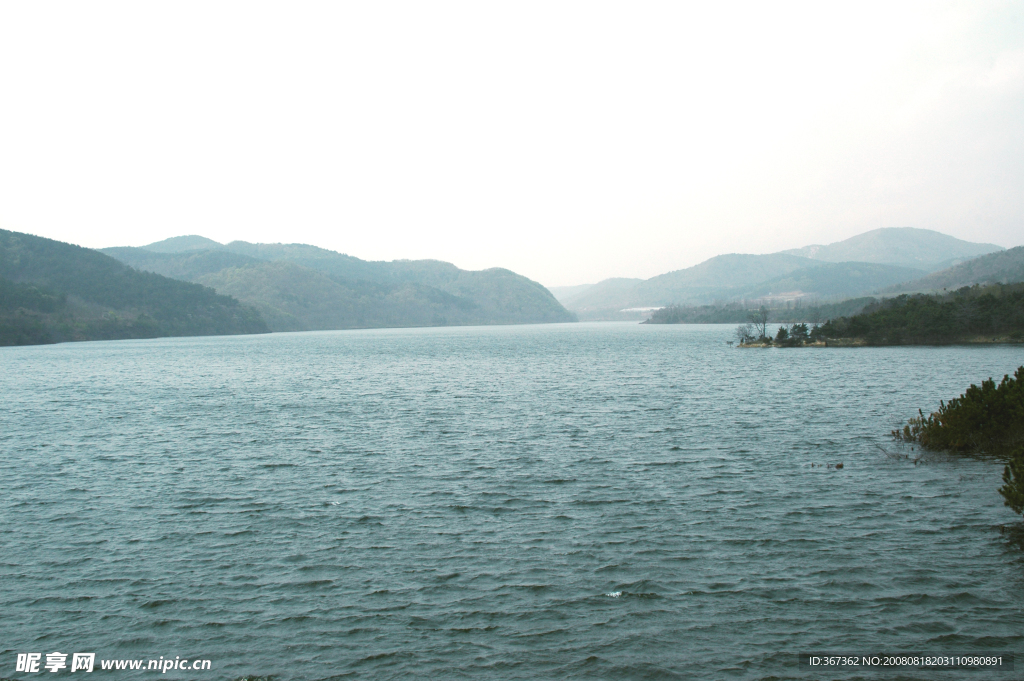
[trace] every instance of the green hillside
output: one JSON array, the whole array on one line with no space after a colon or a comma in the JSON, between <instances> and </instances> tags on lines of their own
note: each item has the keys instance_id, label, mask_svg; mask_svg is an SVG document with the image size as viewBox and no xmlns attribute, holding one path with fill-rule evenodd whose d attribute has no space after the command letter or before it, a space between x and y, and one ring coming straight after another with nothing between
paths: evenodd
<instances>
[{"instance_id":1,"label":"green hillside","mask_svg":"<svg viewBox=\"0 0 1024 681\"><path fill-rule=\"evenodd\" d=\"M258 309L272 330L281 331L358 328L563 322L576 320L542 285L499 267L480 271L464 271L449 263L434 260L373 262L304 244L254 244L238 241L211 250L157 253L145 248L110 248L103 251L131 266L209 286Z\"/></svg>"},{"instance_id":2,"label":"green hillside","mask_svg":"<svg viewBox=\"0 0 1024 681\"><path fill-rule=\"evenodd\" d=\"M286 261L327 274L347 279L376 281L384 278L388 263L368 261L314 246L303 244L257 244L241 241L233 241L222 248L228 251L262 261Z\"/></svg>"},{"instance_id":3,"label":"green hillside","mask_svg":"<svg viewBox=\"0 0 1024 681\"><path fill-rule=\"evenodd\" d=\"M834 299L860 296L896 284L918 278L923 274L922 270L892 265L858 262L842 262L838 263L822 263L814 266L793 271L785 275L767 280L745 290L738 296L745 299L759 298L782 292L798 291L816 298Z\"/></svg>"},{"instance_id":4,"label":"green hillside","mask_svg":"<svg viewBox=\"0 0 1024 681\"><path fill-rule=\"evenodd\" d=\"M1024 342L1024 284L1002 285L997 284L985 287L977 286L963 289L944 295L904 295L869 305L861 314L831 320L817 329L821 339L855 339L870 345L935 344L982 342Z\"/></svg>"},{"instance_id":5,"label":"green hillside","mask_svg":"<svg viewBox=\"0 0 1024 681\"><path fill-rule=\"evenodd\" d=\"M260 262L254 258L224 250L193 250L178 252L155 252L145 248L118 247L102 249L102 252L133 268L159 274L168 277L188 281L195 281L200 277L218 272L226 268L243 266Z\"/></svg>"},{"instance_id":6,"label":"green hillside","mask_svg":"<svg viewBox=\"0 0 1024 681\"><path fill-rule=\"evenodd\" d=\"M636 290L636 304L663 305L693 301L700 302L717 297L724 297L743 288L802 269L813 267L819 264L806 258L783 254L752 255L748 254L727 254L712 258L693 267L657 276L643 282Z\"/></svg>"},{"instance_id":7,"label":"green hillside","mask_svg":"<svg viewBox=\"0 0 1024 681\"><path fill-rule=\"evenodd\" d=\"M257 262L252 264L225 269L198 279L204 284L245 301L251 301L275 331L298 331L324 329L402 327L465 324L477 322L482 316L471 302L429 287L414 284L386 285L373 282L339 282L319 272L288 262Z\"/></svg>"},{"instance_id":8,"label":"green hillside","mask_svg":"<svg viewBox=\"0 0 1024 681\"><path fill-rule=\"evenodd\" d=\"M133 269L100 252L27 234L0 230L0 345L173 336L263 333L269 330L257 311L208 288Z\"/></svg>"},{"instance_id":9,"label":"green hillside","mask_svg":"<svg viewBox=\"0 0 1024 681\"><path fill-rule=\"evenodd\" d=\"M977 284L1008 283L1024 282L1024 246L1014 248L985 255L933 273L924 277L894 287L882 293L907 293L930 292L945 290L953 290Z\"/></svg>"},{"instance_id":10,"label":"green hillside","mask_svg":"<svg viewBox=\"0 0 1024 681\"><path fill-rule=\"evenodd\" d=\"M747 287L801 269L821 265L811 259L782 254L757 255L741 254L729 254L714 257L692 267L663 274L647 280L623 279L606 280L591 287L569 301L571 309L582 311L616 311L625 308L676 305L700 305L736 297Z\"/></svg>"}]
</instances>

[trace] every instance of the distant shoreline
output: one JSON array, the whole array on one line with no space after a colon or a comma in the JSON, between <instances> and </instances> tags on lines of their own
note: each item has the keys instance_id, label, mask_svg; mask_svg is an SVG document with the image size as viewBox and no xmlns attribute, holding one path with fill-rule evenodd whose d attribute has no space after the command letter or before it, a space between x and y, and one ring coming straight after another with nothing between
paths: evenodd
<instances>
[{"instance_id":1,"label":"distant shoreline","mask_svg":"<svg viewBox=\"0 0 1024 681\"><path fill-rule=\"evenodd\" d=\"M929 347L995 345L1024 345L1024 340L1004 336L995 338L981 337L951 341L893 342L870 342L863 338L839 338L815 341L797 345L786 345L770 342L739 343L735 347L742 348L778 348L825 347Z\"/></svg>"}]
</instances>

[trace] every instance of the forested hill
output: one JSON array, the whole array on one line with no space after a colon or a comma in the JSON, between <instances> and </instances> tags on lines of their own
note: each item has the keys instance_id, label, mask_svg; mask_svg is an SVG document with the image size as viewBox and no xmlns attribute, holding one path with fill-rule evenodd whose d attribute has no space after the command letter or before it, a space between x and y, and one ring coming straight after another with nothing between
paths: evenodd
<instances>
[{"instance_id":1,"label":"forested hill","mask_svg":"<svg viewBox=\"0 0 1024 681\"><path fill-rule=\"evenodd\" d=\"M257 308L273 331L292 331L329 329L564 322L576 320L542 285L506 269L494 268L478 271L463 270L450 263L433 260L368 261L306 244L256 244L238 241L223 245L195 235L171 239L141 248L109 248L102 251L134 267L209 286Z\"/></svg>"},{"instance_id":2,"label":"forested hill","mask_svg":"<svg viewBox=\"0 0 1024 681\"><path fill-rule=\"evenodd\" d=\"M873 345L897 345L987 342L1024 342L1024 284L996 285L967 287L945 295L904 295L869 305L860 314L831 320L815 331L820 339L850 339Z\"/></svg>"},{"instance_id":3,"label":"forested hill","mask_svg":"<svg viewBox=\"0 0 1024 681\"><path fill-rule=\"evenodd\" d=\"M0 230L0 345L36 344L78 340L99 340L177 336L264 333L270 330L257 311L209 288L134 269L98 251L22 233Z\"/></svg>"},{"instance_id":4,"label":"forested hill","mask_svg":"<svg viewBox=\"0 0 1024 681\"><path fill-rule=\"evenodd\" d=\"M982 256L933 273L923 278L901 284L882 291L882 294L917 293L929 293L948 290L957 290L965 286L971 286L975 284L1012 283L1024 281L1024 246L1019 246L1014 248Z\"/></svg>"}]
</instances>

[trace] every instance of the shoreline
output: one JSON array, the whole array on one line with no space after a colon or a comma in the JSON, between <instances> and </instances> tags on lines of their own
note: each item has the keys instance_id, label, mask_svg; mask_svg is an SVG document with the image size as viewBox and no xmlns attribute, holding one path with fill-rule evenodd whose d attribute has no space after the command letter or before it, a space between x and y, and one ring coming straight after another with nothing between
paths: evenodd
<instances>
[{"instance_id":1,"label":"shoreline","mask_svg":"<svg viewBox=\"0 0 1024 681\"><path fill-rule=\"evenodd\" d=\"M960 339L953 341L915 342L886 342L872 343L863 338L841 338L822 340L799 344L778 344L774 342L766 342L740 343L735 346L739 348L790 348L813 347L862 347L933 346L976 345L1024 345L1024 340L1012 338L1008 336L1000 337L977 337L970 339Z\"/></svg>"}]
</instances>

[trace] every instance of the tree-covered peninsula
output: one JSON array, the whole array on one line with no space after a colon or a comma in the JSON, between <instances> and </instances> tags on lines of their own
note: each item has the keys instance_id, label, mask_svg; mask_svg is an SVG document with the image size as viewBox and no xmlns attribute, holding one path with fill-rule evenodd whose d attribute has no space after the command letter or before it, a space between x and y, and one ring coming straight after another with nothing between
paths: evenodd
<instances>
[{"instance_id":1,"label":"tree-covered peninsula","mask_svg":"<svg viewBox=\"0 0 1024 681\"><path fill-rule=\"evenodd\" d=\"M866 345L912 345L1005 342L1024 342L1024 283L965 287L945 295L903 295L868 305L860 314L830 320L816 330L815 338L825 340L844 340Z\"/></svg>"},{"instance_id":2,"label":"tree-covered peninsula","mask_svg":"<svg viewBox=\"0 0 1024 681\"><path fill-rule=\"evenodd\" d=\"M820 325L793 324L779 327L774 336L768 332L768 324L787 320L775 318L776 312L764 307L746 312L748 324L736 328L736 335L741 347L857 346L970 344L977 343L1024 343L1024 283L965 287L957 291L940 295L901 295L892 299L872 300L860 313L831 319Z\"/></svg>"},{"instance_id":3,"label":"tree-covered peninsula","mask_svg":"<svg viewBox=\"0 0 1024 681\"><path fill-rule=\"evenodd\" d=\"M138 271L94 250L22 233L0 230L0 345L22 345L84 340L103 340L181 336L266 333L269 329L256 310L204 286L179 281L148 272Z\"/></svg>"},{"instance_id":4,"label":"tree-covered peninsula","mask_svg":"<svg viewBox=\"0 0 1024 681\"><path fill-rule=\"evenodd\" d=\"M688 306L676 305L668 306L654 311L644 324L717 324L744 323L750 321L752 310L740 303L727 303L718 305ZM771 323L814 323L831 318L856 314L878 299L871 297L849 299L834 303L823 303L815 305L788 304L768 308Z\"/></svg>"}]
</instances>

